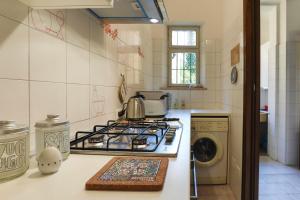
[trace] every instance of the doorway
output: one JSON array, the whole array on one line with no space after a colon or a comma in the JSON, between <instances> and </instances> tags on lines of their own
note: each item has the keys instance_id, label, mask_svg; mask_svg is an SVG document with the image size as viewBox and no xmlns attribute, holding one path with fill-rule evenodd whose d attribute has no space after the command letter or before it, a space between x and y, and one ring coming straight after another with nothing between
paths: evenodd
<instances>
[{"instance_id":1,"label":"doorway","mask_svg":"<svg viewBox=\"0 0 300 200\"><path fill-rule=\"evenodd\" d=\"M298 35L300 30L300 24L298 21L298 11L300 8L300 2L295 0L267 1L261 1L260 12L260 42L261 46L260 61L260 89L260 142L259 177L259 200L276 200L277 198L288 200L300 199L300 172L297 168L299 155L299 108L298 103L300 99L298 88L300 88L297 76L298 71L298 54L300 46Z\"/></svg>"},{"instance_id":2,"label":"doorway","mask_svg":"<svg viewBox=\"0 0 300 200\"><path fill-rule=\"evenodd\" d=\"M243 146L243 173L242 196L242 200L273 200L278 199L293 200L300 199L300 171L296 168L299 167L300 115L300 74L300 26L299 17L300 1L294 0L244 0L244 22L245 50L244 113ZM277 43L261 44L265 37L260 33L267 27L262 25L265 15L263 6L271 6L265 9L273 10L277 17L273 16L271 20L277 20L277 37ZM261 117L261 110L264 110L267 114L268 119L264 121L266 127L262 126ZM275 59L270 59L270 50L275 45ZM262 86L258 91L256 86ZM272 72L270 68L275 67ZM268 58L263 56L267 54ZM268 5L260 5L264 3Z\"/></svg>"}]
</instances>

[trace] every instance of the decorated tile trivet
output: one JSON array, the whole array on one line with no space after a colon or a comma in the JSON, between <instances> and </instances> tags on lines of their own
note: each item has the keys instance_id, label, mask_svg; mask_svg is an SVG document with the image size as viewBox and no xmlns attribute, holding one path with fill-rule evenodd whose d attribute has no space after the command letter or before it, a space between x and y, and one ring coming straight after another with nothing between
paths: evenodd
<instances>
[{"instance_id":1,"label":"decorated tile trivet","mask_svg":"<svg viewBox=\"0 0 300 200\"><path fill-rule=\"evenodd\" d=\"M112 159L86 183L86 190L120 190L153 191L162 190L165 177L168 164L168 159L166 158L154 157L156 158L148 157L117 157Z\"/></svg>"}]
</instances>

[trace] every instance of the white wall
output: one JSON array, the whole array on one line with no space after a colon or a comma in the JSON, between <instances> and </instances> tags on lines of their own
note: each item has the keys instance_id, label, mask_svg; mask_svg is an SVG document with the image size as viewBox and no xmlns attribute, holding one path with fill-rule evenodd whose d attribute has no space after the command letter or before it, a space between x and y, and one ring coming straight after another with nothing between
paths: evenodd
<instances>
[{"instance_id":1,"label":"white wall","mask_svg":"<svg viewBox=\"0 0 300 200\"><path fill-rule=\"evenodd\" d=\"M300 1L294 0L287 0L286 15L286 33L287 40L286 47L286 112L287 116L286 121L286 148L285 163L289 165L297 165L299 161L299 141L300 127L299 123L300 117L300 102L299 104L300 96L300 63L299 59L300 53L300 28L299 19L300 15L299 11L300 7Z\"/></svg>"},{"instance_id":2,"label":"white wall","mask_svg":"<svg viewBox=\"0 0 300 200\"><path fill-rule=\"evenodd\" d=\"M280 3L279 7L280 11L280 26L279 31L280 35L279 40L279 58L278 81L278 112L276 117L278 117L277 126L278 124L278 146L277 151L278 157L278 161L285 163L286 138L286 0L281 0Z\"/></svg>"},{"instance_id":3,"label":"white wall","mask_svg":"<svg viewBox=\"0 0 300 200\"><path fill-rule=\"evenodd\" d=\"M237 0L228 0L227 2L223 1L222 18L222 38L223 38L221 66L221 71L219 79L218 89L222 95L217 100L220 105L225 109L231 112L231 132L229 137L230 159L229 157L230 185L236 198L237 199L241 199L241 188L242 180L241 176L242 172L242 160L243 116L243 68L244 70L243 61L243 54L244 50L243 37L243 1ZM238 72L238 80L236 84L231 84L230 80L231 66L231 49L235 47L238 44L240 44L240 62L237 66Z\"/></svg>"},{"instance_id":4,"label":"white wall","mask_svg":"<svg viewBox=\"0 0 300 200\"><path fill-rule=\"evenodd\" d=\"M101 24L91 15L85 11L74 10L50 11L59 15L55 17L47 11L34 11L15 0L0 0L0 90L0 120L13 120L30 126L31 136L31 149L34 150L34 122L42 120L50 113L60 114L62 118L70 120L72 134L79 130L89 129L95 124L100 124L109 119L114 119L116 115L116 109L120 107L117 93L120 82L120 73L124 73L128 79L129 95L133 95L136 90L143 89L152 89L153 82L152 55L151 32L149 25L112 25L112 29L118 29L119 36L115 41L105 33ZM120 52L124 47L133 45L140 46L145 56L143 59L135 52Z\"/></svg>"},{"instance_id":5,"label":"white wall","mask_svg":"<svg viewBox=\"0 0 300 200\"><path fill-rule=\"evenodd\" d=\"M172 98L171 106L176 108L175 103L179 104L177 108L190 108L209 109L213 109L217 108L216 100L217 96L216 91L217 78L220 71L220 59L221 55L220 48L220 40L205 40L201 41L200 48L200 77L200 81L202 85L206 89L194 90L177 90L171 89L167 87L167 70L167 27L163 25L156 25L152 28L153 42L153 54L154 76L154 89L159 90L163 90L171 94L171 100ZM183 103L186 106L182 106Z\"/></svg>"},{"instance_id":6,"label":"white wall","mask_svg":"<svg viewBox=\"0 0 300 200\"><path fill-rule=\"evenodd\" d=\"M185 1L177 0L164 0L169 17L168 25L200 25L200 77L200 84L207 89L203 90L168 90L167 85L167 27L164 25L156 25L152 27L153 43L153 47L154 51L153 55L154 71L154 89L158 90L163 89L171 94L172 101L172 105L174 108L175 102L178 102L179 108L183 108L182 104L185 104L184 108L190 108L213 109L217 108L216 100L218 95L216 90L216 86L218 83L217 77L220 72L221 48L221 37L222 39L221 29L222 25L221 20L221 11L222 5L220 0L205 1L203 0L189 0ZM185 10L190 10L187 12L183 11Z\"/></svg>"},{"instance_id":7,"label":"white wall","mask_svg":"<svg viewBox=\"0 0 300 200\"><path fill-rule=\"evenodd\" d=\"M261 46L261 60L260 62L261 66L260 70L261 74L260 79L260 85L261 89L263 89L267 90L268 88L268 78L269 60L269 50L270 46L269 42L267 42L262 45ZM261 103L263 99L261 97ZM262 103L261 106L263 106Z\"/></svg>"},{"instance_id":8,"label":"white wall","mask_svg":"<svg viewBox=\"0 0 300 200\"><path fill-rule=\"evenodd\" d=\"M277 161L278 141L278 135L277 114L278 110L277 106L278 98L278 79L277 81L278 73L278 23L278 5L274 5L262 5L261 8L261 86L260 107L263 109L264 105L268 105L268 113L269 111L268 120L268 155Z\"/></svg>"},{"instance_id":9,"label":"white wall","mask_svg":"<svg viewBox=\"0 0 300 200\"><path fill-rule=\"evenodd\" d=\"M277 115L278 119L278 147L277 152L279 161L288 165L297 165L299 161L299 131L300 127L299 123L300 115L300 104L298 103L300 99L300 81L299 77L300 73L299 66L300 44L299 46L300 39L299 35L300 27L298 22L299 14L300 2L296 0L282 0L280 4L280 33L279 56L278 91L278 111Z\"/></svg>"},{"instance_id":10,"label":"white wall","mask_svg":"<svg viewBox=\"0 0 300 200\"><path fill-rule=\"evenodd\" d=\"M242 1L238 0L222 1L213 1L193 0L183 1L165 0L170 19L170 24L179 21L183 24L200 24L201 34L200 60L201 64L200 69L200 81L207 90L195 90L191 91L187 90L166 90L172 94L173 100L178 99L179 105L183 99L187 108L208 108L213 109L218 108L222 108L232 113L231 130L229 137L229 143L230 157L229 161L230 173L229 177L230 185L237 199L240 199L241 193L242 156L243 100L243 6ZM152 27L153 43L154 83L154 89L160 89L167 86L167 33L166 26L160 25ZM230 83L231 63L231 59L230 55L231 49L240 43L240 62L238 69L239 75L237 84L233 85ZM174 4L169 9L170 3ZM184 13L183 10L189 10Z\"/></svg>"}]
</instances>

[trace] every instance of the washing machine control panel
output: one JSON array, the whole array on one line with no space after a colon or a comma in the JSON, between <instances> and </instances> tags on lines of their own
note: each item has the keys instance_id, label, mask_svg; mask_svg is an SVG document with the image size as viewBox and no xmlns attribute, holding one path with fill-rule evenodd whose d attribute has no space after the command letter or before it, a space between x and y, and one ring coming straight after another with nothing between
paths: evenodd
<instances>
[{"instance_id":1,"label":"washing machine control panel","mask_svg":"<svg viewBox=\"0 0 300 200\"><path fill-rule=\"evenodd\" d=\"M205 121L192 120L192 131L201 132L227 132L229 128L228 121L229 120L223 121L225 120L220 121L204 120Z\"/></svg>"}]
</instances>

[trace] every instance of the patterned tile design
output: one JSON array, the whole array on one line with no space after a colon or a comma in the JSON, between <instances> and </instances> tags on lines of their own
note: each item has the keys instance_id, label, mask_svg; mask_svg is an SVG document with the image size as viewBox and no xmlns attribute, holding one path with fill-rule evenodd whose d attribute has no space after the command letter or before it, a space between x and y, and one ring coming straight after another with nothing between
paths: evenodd
<instances>
[{"instance_id":1,"label":"patterned tile design","mask_svg":"<svg viewBox=\"0 0 300 200\"><path fill-rule=\"evenodd\" d=\"M156 176L160 166L161 161L159 160L147 160L131 159L129 160L117 160L111 167L111 168L106 171L99 179L103 181L155 181Z\"/></svg>"}]
</instances>

